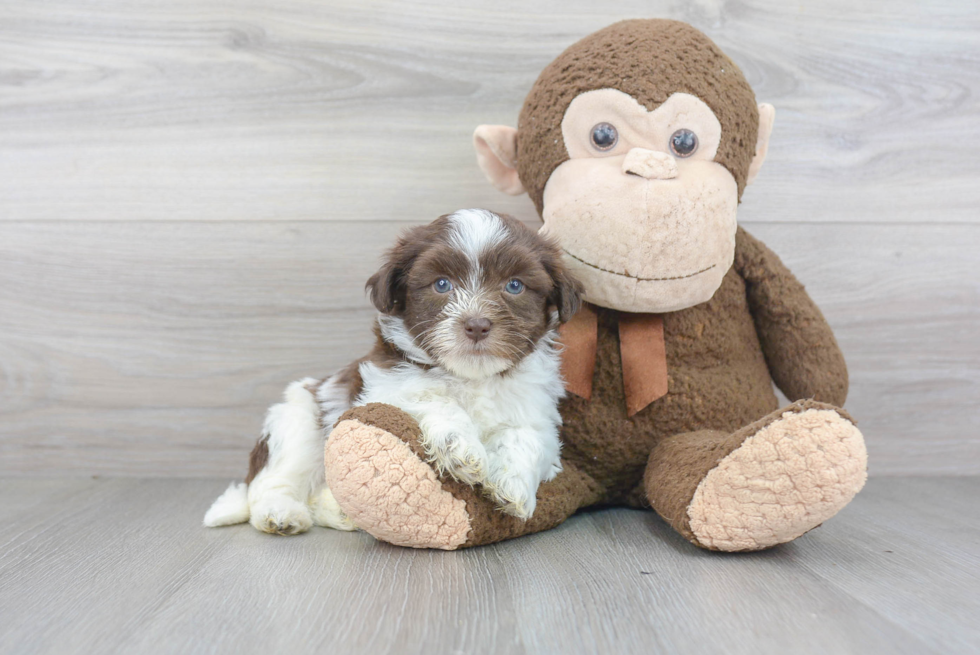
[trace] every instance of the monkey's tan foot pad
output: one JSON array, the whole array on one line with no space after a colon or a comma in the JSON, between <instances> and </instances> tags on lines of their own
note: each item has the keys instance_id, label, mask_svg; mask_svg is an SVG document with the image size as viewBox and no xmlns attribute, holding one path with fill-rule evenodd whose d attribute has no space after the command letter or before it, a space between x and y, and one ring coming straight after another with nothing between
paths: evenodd
<instances>
[{"instance_id":1,"label":"monkey's tan foot pad","mask_svg":"<svg viewBox=\"0 0 980 655\"><path fill-rule=\"evenodd\" d=\"M790 406L751 427L758 429L710 471L697 488L688 509L691 530L699 543L706 548L723 551L747 551L763 549L795 539L833 516L858 493L866 481L867 455L862 435L844 411L810 401L803 401Z\"/></svg>"},{"instance_id":2,"label":"monkey's tan foot pad","mask_svg":"<svg viewBox=\"0 0 980 655\"><path fill-rule=\"evenodd\" d=\"M325 449L326 482L344 513L360 528L380 540L406 547L453 550L464 544L470 531L470 521L465 502L444 489L434 470L421 458L417 423L398 408L380 404L371 404L348 411L342 416L328 438Z\"/></svg>"}]
</instances>

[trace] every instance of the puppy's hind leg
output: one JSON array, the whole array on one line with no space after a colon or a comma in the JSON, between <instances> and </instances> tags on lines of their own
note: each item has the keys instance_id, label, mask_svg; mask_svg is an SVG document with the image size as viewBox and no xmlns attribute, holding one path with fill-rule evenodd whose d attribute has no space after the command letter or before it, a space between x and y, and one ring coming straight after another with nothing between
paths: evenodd
<instances>
[{"instance_id":1,"label":"puppy's hind leg","mask_svg":"<svg viewBox=\"0 0 980 655\"><path fill-rule=\"evenodd\" d=\"M248 499L251 525L261 531L275 534L290 535L305 532L314 522L308 503L312 493L323 484L323 435L320 425L320 409L313 394L306 386L316 381L309 379L292 383L285 392L284 402L271 407L266 417L263 437L268 453L267 460L248 485Z\"/></svg>"},{"instance_id":2,"label":"puppy's hind leg","mask_svg":"<svg viewBox=\"0 0 980 655\"><path fill-rule=\"evenodd\" d=\"M315 493L311 502L314 525L346 531L358 530L354 523L340 507L327 485L323 484Z\"/></svg>"}]
</instances>

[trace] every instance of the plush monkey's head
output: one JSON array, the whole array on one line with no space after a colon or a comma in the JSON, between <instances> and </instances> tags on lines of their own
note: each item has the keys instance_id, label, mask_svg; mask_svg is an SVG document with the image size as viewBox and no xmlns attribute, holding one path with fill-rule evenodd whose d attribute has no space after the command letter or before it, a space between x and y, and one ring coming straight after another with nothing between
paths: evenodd
<instances>
[{"instance_id":1,"label":"plush monkey's head","mask_svg":"<svg viewBox=\"0 0 980 655\"><path fill-rule=\"evenodd\" d=\"M543 231L558 239L569 266L585 284L587 301L629 312L669 312L710 300L733 263L737 206L745 186L753 180L765 157L774 115L772 105L759 105L739 68L704 34L682 22L652 19L624 21L605 28L572 45L542 72L524 103L517 128L483 125L473 134L479 164L495 187L510 194L528 192L544 222Z\"/></svg>"}]
</instances>

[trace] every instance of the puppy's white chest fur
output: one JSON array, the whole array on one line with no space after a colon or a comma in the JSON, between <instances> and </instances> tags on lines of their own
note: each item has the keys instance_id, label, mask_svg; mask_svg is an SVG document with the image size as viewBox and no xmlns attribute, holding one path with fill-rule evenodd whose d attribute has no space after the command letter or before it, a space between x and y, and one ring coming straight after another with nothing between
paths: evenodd
<instances>
[{"instance_id":1,"label":"puppy's white chest fur","mask_svg":"<svg viewBox=\"0 0 980 655\"><path fill-rule=\"evenodd\" d=\"M422 431L422 444L436 467L469 484L480 484L506 512L525 518L533 513L537 488L542 481L550 480L561 470L559 432L561 420L557 405L564 393L560 373L560 356L554 344L554 332L540 340L533 352L512 368L503 373L480 379L466 378L425 362L404 362L388 368L366 361L358 367L364 387L355 404L383 402L400 408L417 420ZM381 328L385 338L399 345L402 326L388 320Z\"/></svg>"},{"instance_id":2,"label":"puppy's white chest fur","mask_svg":"<svg viewBox=\"0 0 980 655\"><path fill-rule=\"evenodd\" d=\"M552 332L540 342L534 351L516 366L503 373L480 379L470 379L451 373L444 368L430 365L427 361L400 364L390 368L382 368L370 362L362 363L359 369L365 386L356 404L384 402L398 406L419 420L413 411L432 402L455 403L464 410L478 429L481 441L489 441L499 430L517 427L559 425L561 420L556 404L564 394L560 373L560 357L555 345L556 334ZM388 322L381 329L385 338L394 342L401 341L399 331Z\"/></svg>"}]
</instances>

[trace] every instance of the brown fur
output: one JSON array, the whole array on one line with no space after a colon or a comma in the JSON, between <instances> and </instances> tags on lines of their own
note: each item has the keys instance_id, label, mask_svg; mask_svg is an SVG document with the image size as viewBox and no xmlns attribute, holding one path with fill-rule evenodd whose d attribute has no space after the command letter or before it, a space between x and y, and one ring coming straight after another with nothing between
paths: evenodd
<instances>
[{"instance_id":1,"label":"brown fur","mask_svg":"<svg viewBox=\"0 0 980 655\"><path fill-rule=\"evenodd\" d=\"M415 226L401 235L395 245L385 254L383 266L365 283L372 302L381 313L399 315L405 311L405 298L407 291L407 276L412 265L419 255L434 241L438 239L445 226L436 223L446 220L445 216L428 225Z\"/></svg>"},{"instance_id":2,"label":"brown fur","mask_svg":"<svg viewBox=\"0 0 980 655\"><path fill-rule=\"evenodd\" d=\"M268 443L269 435L263 434L257 442L250 454L249 459L249 468L245 480L246 485L250 483L266 465L268 461L269 455Z\"/></svg>"},{"instance_id":3,"label":"brown fur","mask_svg":"<svg viewBox=\"0 0 980 655\"><path fill-rule=\"evenodd\" d=\"M516 362L529 354L551 326L551 309L557 309L560 322L567 321L580 306L581 285L565 268L558 245L536 233L512 216L500 215L508 233L507 238L481 255L480 261L488 303L485 316L492 324L490 335L481 345L482 351ZM412 336L434 359L438 358L425 338L441 318L440 314L453 295L436 293L432 285L443 276L458 285L469 277L471 262L450 243L451 226L449 216L442 216L431 224L412 228L404 234L386 256L384 265L367 283L372 300L380 311L401 317ZM517 278L525 284L524 292L515 295L503 290L509 280Z\"/></svg>"},{"instance_id":4,"label":"brown fur","mask_svg":"<svg viewBox=\"0 0 980 655\"><path fill-rule=\"evenodd\" d=\"M360 371L360 364L369 362L382 369L389 369L401 363L409 362L404 353L397 349L393 344L386 342L383 338L379 327L376 323L373 329L375 337L375 341L370 353L351 363L341 370L336 382L348 389L347 396L348 402L353 403L363 390L363 381ZM426 366L412 362L414 366ZM320 382L321 386L326 380Z\"/></svg>"},{"instance_id":5,"label":"brown fur","mask_svg":"<svg viewBox=\"0 0 980 655\"><path fill-rule=\"evenodd\" d=\"M480 261L488 286L498 290L494 298L501 309L488 316L496 326L498 343L488 349L491 353L518 360L527 355L551 326L550 311L557 308L560 323L570 318L580 307L581 284L565 269L558 246L510 216L498 215L508 229L510 236L506 241L488 250ZM423 342L425 333L448 300L448 294L436 294L431 284L440 277L465 278L469 272L469 261L450 245L448 236L449 216L442 216L431 224L409 228L385 255L383 264L366 285L373 302L380 312L401 317L417 342ZM367 361L384 370L406 362L424 368L429 366L411 361L395 345L384 340L378 323L374 325L375 342L370 352L341 370L337 382L346 388L348 401L352 404L364 389L359 366ZM524 292L516 296L503 291L503 285L516 276L528 286ZM264 441L257 445L253 457L263 448L264 456L250 472L250 480L264 465L269 455ZM322 380L309 389L315 394L326 380Z\"/></svg>"},{"instance_id":6,"label":"brown fur","mask_svg":"<svg viewBox=\"0 0 980 655\"><path fill-rule=\"evenodd\" d=\"M519 117L517 167L520 179L540 214L543 210L543 191L552 172L568 158L561 129L562 118L573 99L584 92L605 88L622 90L652 112L676 91L698 96L712 109L721 123L722 137L715 159L729 170L737 182L739 199L744 189L749 165L754 154L758 130L758 110L754 94L738 67L708 37L689 25L673 20L646 19L623 21L593 33L569 47L543 70L526 99Z\"/></svg>"}]
</instances>

